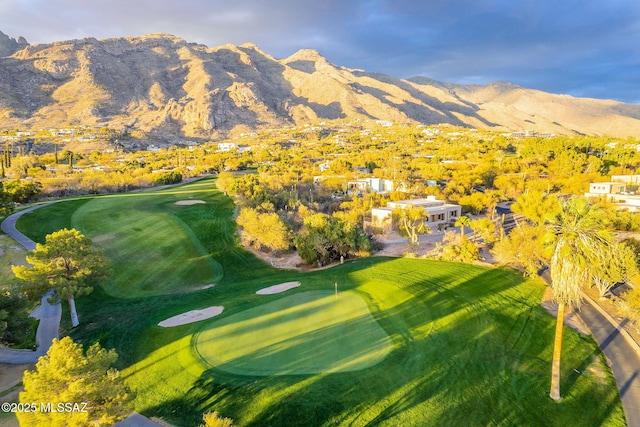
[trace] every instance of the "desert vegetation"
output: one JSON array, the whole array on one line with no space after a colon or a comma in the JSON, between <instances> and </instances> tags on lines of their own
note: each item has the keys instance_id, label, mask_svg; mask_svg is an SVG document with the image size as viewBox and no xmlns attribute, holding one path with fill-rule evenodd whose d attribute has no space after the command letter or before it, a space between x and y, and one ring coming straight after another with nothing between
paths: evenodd
<instances>
[{"instance_id":1,"label":"desert vegetation","mask_svg":"<svg viewBox=\"0 0 640 427\"><path fill-rule=\"evenodd\" d=\"M221 150L216 143L144 151L15 153L3 157L2 206L4 215L29 203L64 196L74 197L24 215L17 227L45 248L54 232L76 230L109 259L112 269L91 284L92 292L75 301L82 322L63 320L63 330L86 347L96 343L121 355L114 363L136 395L132 402L137 411L187 425L199 425L205 413L222 413L238 425L285 425L293 418L308 425L432 422L460 424L471 415L485 425L506 420L513 424L570 422L578 413L597 424L625 422L613 380L594 341L562 326L560 318L555 330L561 335L563 364L557 375L564 400L558 404L547 399L555 320L538 307L544 286L536 274L548 266L560 287L555 296L559 303L573 306L579 285L594 286L604 298L615 283L630 280L637 270L638 246L631 240L619 243L612 233L640 229L636 214L618 210L606 201L580 198L592 182L607 181L610 174L633 174L640 163L634 140L579 136L520 138L494 132L440 126L390 125L373 122L339 122L247 134L228 141L236 148ZM369 257L380 248L379 237L368 225L371 209L391 201L431 196L462 205L463 213L444 234L428 260ZM313 267L344 261L331 269L303 273L272 268L246 250L249 245L258 251L280 254L294 250ZM421 235L444 231L427 229L418 213L395 211L394 216L409 246L418 246ZM225 307L217 317L168 329L156 325L167 318L213 305ZM352 184L365 176L393 181L393 190L378 193ZM583 232L594 237L594 244L568 255L566 239ZM258 295L255 291L287 281L302 285L281 295ZM495 206L508 202L519 220L507 230ZM637 291L622 296L620 307L637 317ZM505 267L491 268L470 264L489 251ZM176 183L202 175L212 176L188 184L151 191L130 191ZM589 212L598 213L578 230L569 228ZM361 387L354 395L353 385L375 382L381 387ZM557 259L576 259L571 270ZM72 297L87 293L82 286L68 294ZM262 339L274 335L282 337L277 343ZM214 350L218 347L230 348L223 355Z\"/></svg>"},{"instance_id":2,"label":"desert vegetation","mask_svg":"<svg viewBox=\"0 0 640 427\"><path fill-rule=\"evenodd\" d=\"M535 419L535 423L568 422L578 414L596 424L625 422L614 383L594 340L569 329L564 331L563 381L567 385L561 406L547 399L554 319L538 306L545 285L516 271L440 261L376 257L355 259L331 269L302 273L272 268L242 249L233 219L234 203L215 187L215 180L207 179L186 185L152 192L86 198L62 202L32 212L17 223L20 229L42 244L48 234L59 228L76 227L100 245L115 265L110 279L76 302L83 322L73 330L67 316L62 321L74 341L115 350L119 356L114 365L136 396L132 403L137 411L183 425L200 425L204 413L218 412L239 425L289 425L291 420L308 425L384 422L392 423L431 422L463 423L470 416L484 424L508 420L518 425ZM157 323L177 314L212 305L223 305L225 312L211 319L170 328L158 328ZM168 252L156 259L155 239L164 236L163 228L150 225L162 220L175 225L170 234L187 248L168 259ZM169 269L146 282L116 257L125 251L130 263L143 262ZM167 273L192 259L204 258L209 265L187 270L192 276L179 280ZM282 294L260 295L255 292L275 284L296 281L302 285ZM107 235L123 227L140 241L135 252L127 252L132 242ZM176 201L194 199L205 203L176 205ZM150 217L132 215L143 206ZM231 346L225 357L213 349ZM358 387L355 394L353 384L373 384L377 387ZM278 344L264 339L281 335ZM410 404L397 406L410 395ZM212 281L215 287L201 287Z\"/></svg>"}]
</instances>

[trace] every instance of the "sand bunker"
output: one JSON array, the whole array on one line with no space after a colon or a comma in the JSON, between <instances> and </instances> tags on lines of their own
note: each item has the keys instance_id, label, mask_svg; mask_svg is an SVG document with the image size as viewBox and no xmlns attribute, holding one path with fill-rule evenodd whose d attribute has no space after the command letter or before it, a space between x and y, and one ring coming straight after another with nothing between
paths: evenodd
<instances>
[{"instance_id":1,"label":"sand bunker","mask_svg":"<svg viewBox=\"0 0 640 427\"><path fill-rule=\"evenodd\" d=\"M299 282L287 282L284 283L265 288L257 291L256 294L262 295L275 294L287 291L287 290L295 288L302 284Z\"/></svg>"},{"instance_id":2,"label":"sand bunker","mask_svg":"<svg viewBox=\"0 0 640 427\"><path fill-rule=\"evenodd\" d=\"M185 206L199 204L205 204L206 202L202 200L183 200L175 202L175 205Z\"/></svg>"},{"instance_id":3,"label":"sand bunker","mask_svg":"<svg viewBox=\"0 0 640 427\"><path fill-rule=\"evenodd\" d=\"M197 310L193 310L170 318L158 323L158 326L165 327L170 327L188 324L191 323L211 318L216 316L222 313L224 308L223 306L213 306L206 308Z\"/></svg>"}]
</instances>

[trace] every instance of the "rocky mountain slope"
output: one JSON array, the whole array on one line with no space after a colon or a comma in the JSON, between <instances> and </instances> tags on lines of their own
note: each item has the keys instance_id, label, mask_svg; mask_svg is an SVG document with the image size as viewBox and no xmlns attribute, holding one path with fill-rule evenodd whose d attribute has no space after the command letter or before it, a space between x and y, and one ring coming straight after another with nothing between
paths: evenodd
<instances>
[{"instance_id":1,"label":"rocky mountain slope","mask_svg":"<svg viewBox=\"0 0 640 427\"><path fill-rule=\"evenodd\" d=\"M253 129L344 118L359 118L430 124L445 123L475 127L560 133L608 134L614 136L640 136L640 106L610 101L577 98L532 90L506 83L495 83L485 86L459 85L439 82L421 77L405 80L331 64L315 50L302 50L287 58L277 59L251 44L208 47L165 34L99 40L90 38L30 46L23 38L16 40L0 33L0 129L29 129L75 125L99 125L120 129L126 127L142 130L158 138L211 137L238 127Z\"/></svg>"}]
</instances>

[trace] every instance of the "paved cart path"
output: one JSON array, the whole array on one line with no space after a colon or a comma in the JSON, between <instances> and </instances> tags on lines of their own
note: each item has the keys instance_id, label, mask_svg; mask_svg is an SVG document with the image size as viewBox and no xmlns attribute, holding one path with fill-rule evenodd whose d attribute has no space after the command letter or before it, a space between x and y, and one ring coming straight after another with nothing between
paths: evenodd
<instances>
[{"instance_id":1,"label":"paved cart path","mask_svg":"<svg viewBox=\"0 0 640 427\"><path fill-rule=\"evenodd\" d=\"M7 349L0 349L0 363L24 364L35 363L39 357L45 354L48 350L54 338L59 338L59 329L61 317L61 303L51 304L47 301L51 294L46 294L41 301L41 305L30 315L40 320L36 335L36 343L37 347L36 351ZM21 216L41 207L47 206L56 202L52 202L34 206L13 214L6 218L0 226L3 232L10 236L29 251L35 249L36 243L20 232L16 228L16 222Z\"/></svg>"},{"instance_id":2,"label":"paved cart path","mask_svg":"<svg viewBox=\"0 0 640 427\"><path fill-rule=\"evenodd\" d=\"M598 342L600 347L608 359L619 389L629 427L640 427L640 353L630 338L621 333L622 325L603 313L595 307L594 303L588 300L582 304L579 315L585 322Z\"/></svg>"}]
</instances>

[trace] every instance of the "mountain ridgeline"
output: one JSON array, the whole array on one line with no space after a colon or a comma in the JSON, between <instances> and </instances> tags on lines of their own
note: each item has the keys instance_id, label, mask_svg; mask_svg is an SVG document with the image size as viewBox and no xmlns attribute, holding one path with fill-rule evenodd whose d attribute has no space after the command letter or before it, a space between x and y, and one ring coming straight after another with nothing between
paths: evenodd
<instances>
[{"instance_id":1,"label":"mountain ridgeline","mask_svg":"<svg viewBox=\"0 0 640 427\"><path fill-rule=\"evenodd\" d=\"M84 125L137 129L159 139L208 138L225 133L235 128L248 130L336 119L369 119L430 124L447 124L512 131L530 130L547 133L608 135L622 137L640 135L640 105L551 94L500 82L482 86L444 83L421 77L406 80L331 64L315 50L300 50L288 58L277 59L251 44L208 47L165 34L98 40L94 38L30 45L22 38L15 40L0 32L0 129L30 129Z\"/></svg>"}]
</instances>

